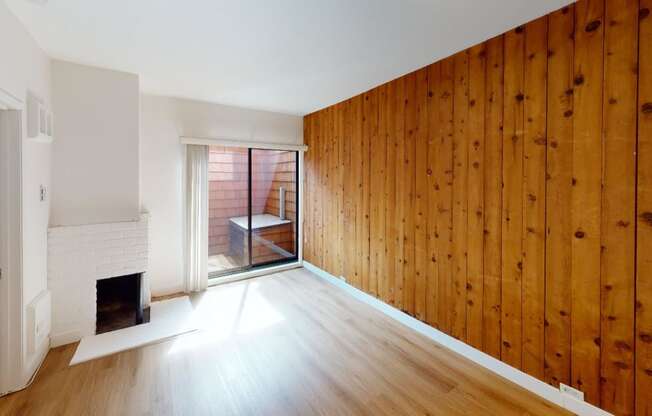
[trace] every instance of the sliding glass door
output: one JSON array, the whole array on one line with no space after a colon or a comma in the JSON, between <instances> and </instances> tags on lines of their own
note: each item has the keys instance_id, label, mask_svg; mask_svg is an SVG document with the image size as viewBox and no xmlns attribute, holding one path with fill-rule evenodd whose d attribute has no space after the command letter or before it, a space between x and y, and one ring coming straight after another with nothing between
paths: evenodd
<instances>
[{"instance_id":1,"label":"sliding glass door","mask_svg":"<svg viewBox=\"0 0 652 416\"><path fill-rule=\"evenodd\" d=\"M208 259L209 278L217 278L257 267L297 260L298 210L298 151L288 151L210 146L208 169L208 238L209 242Z\"/></svg>"}]
</instances>

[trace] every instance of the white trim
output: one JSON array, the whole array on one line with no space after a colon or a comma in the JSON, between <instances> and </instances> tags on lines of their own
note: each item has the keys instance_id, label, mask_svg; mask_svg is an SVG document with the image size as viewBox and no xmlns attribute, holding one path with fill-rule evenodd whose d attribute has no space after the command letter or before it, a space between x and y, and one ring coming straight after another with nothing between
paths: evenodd
<instances>
[{"instance_id":1,"label":"white trim","mask_svg":"<svg viewBox=\"0 0 652 416\"><path fill-rule=\"evenodd\" d=\"M6 332L1 339L0 360L5 364L0 364L4 377L0 379L0 395L22 388L28 381L31 373L26 378L25 373L30 370L25 360L23 331L24 323L22 276L22 173L22 113L19 109L21 104L17 103L18 107L8 110L3 110L0 114L3 120L0 135L0 164L4 170L4 184L2 192L13 197L3 199L4 204L2 216L3 227L1 236L4 240L2 244L3 250L2 256L6 256L3 262L2 297L8 296L8 302L0 302L3 308L0 313L4 319L0 325L4 328L0 332ZM8 107L9 101L1 101ZM3 93L2 100L7 99Z\"/></svg>"},{"instance_id":2,"label":"white trim","mask_svg":"<svg viewBox=\"0 0 652 416\"><path fill-rule=\"evenodd\" d=\"M557 405L581 416L607 416L611 414L586 402L580 401L529 375L432 327L356 288L346 283L345 278L338 278L304 260L303 267L314 274L346 292L355 298L369 305L406 326L449 349L504 378Z\"/></svg>"},{"instance_id":3,"label":"white trim","mask_svg":"<svg viewBox=\"0 0 652 416\"><path fill-rule=\"evenodd\" d=\"M23 101L16 97L12 94L5 90L0 87L0 110L6 110L13 109L15 110L22 109L23 105Z\"/></svg>"},{"instance_id":4,"label":"white trim","mask_svg":"<svg viewBox=\"0 0 652 416\"><path fill-rule=\"evenodd\" d=\"M214 145L230 147L247 148L274 150L284 150L304 152L308 149L306 145L285 144L250 141L243 139L215 138L191 137L181 136L180 140L182 144L207 145Z\"/></svg>"},{"instance_id":5,"label":"white trim","mask_svg":"<svg viewBox=\"0 0 652 416\"><path fill-rule=\"evenodd\" d=\"M251 270L222 277L213 278L209 278L208 283L209 287L223 284L230 283L275 273L303 267L301 261L297 261L291 263L271 266L258 269Z\"/></svg>"}]
</instances>

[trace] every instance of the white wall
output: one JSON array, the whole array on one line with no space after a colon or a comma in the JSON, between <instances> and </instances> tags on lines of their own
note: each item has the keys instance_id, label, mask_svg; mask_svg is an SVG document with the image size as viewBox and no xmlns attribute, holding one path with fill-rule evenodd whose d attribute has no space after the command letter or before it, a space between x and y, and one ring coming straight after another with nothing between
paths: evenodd
<instances>
[{"instance_id":1,"label":"white wall","mask_svg":"<svg viewBox=\"0 0 652 416\"><path fill-rule=\"evenodd\" d=\"M27 305L39 294L47 288L47 232L50 204L48 200L41 202L39 198L39 185L50 186L51 170L51 145L23 140L22 153L22 220L23 243L22 248L23 308ZM25 103L28 90L43 100L46 105L50 106L50 60L19 22L7 8L4 1L0 1L0 50L2 54L2 62L0 66L0 87ZM47 347L42 347L31 356L25 355L23 379L31 374ZM23 113L23 135L26 131L26 117Z\"/></svg>"},{"instance_id":2,"label":"white wall","mask_svg":"<svg viewBox=\"0 0 652 416\"><path fill-rule=\"evenodd\" d=\"M142 208L150 212L150 283L153 296L183 291L183 192L184 146L180 144L179 136L215 137L275 143L301 144L303 140L302 118L300 117L172 98L143 95L141 99L141 192Z\"/></svg>"},{"instance_id":3,"label":"white wall","mask_svg":"<svg viewBox=\"0 0 652 416\"><path fill-rule=\"evenodd\" d=\"M56 137L53 147L53 182L51 226L104 223L137 220L139 215L139 80L137 75L102 69L55 60L52 64L52 91Z\"/></svg>"}]
</instances>

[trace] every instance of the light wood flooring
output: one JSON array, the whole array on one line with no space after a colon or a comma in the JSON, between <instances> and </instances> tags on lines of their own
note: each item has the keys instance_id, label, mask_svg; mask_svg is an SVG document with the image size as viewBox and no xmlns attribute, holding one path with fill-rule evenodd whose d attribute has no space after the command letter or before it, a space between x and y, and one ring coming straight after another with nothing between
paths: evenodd
<instances>
[{"instance_id":1,"label":"light wood flooring","mask_svg":"<svg viewBox=\"0 0 652 416\"><path fill-rule=\"evenodd\" d=\"M15 415L367 415L559 415L567 413L425 338L302 269L215 287L192 298L193 307L215 320L215 331L200 331L163 342L70 367L68 363L76 345L52 349L33 385L25 390L0 399L0 414Z\"/></svg>"}]
</instances>

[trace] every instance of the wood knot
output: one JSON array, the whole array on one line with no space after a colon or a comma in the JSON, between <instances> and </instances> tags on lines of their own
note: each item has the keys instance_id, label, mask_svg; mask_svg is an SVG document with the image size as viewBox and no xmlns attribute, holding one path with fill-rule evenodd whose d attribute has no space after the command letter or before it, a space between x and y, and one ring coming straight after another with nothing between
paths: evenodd
<instances>
[{"instance_id":1,"label":"wood knot","mask_svg":"<svg viewBox=\"0 0 652 416\"><path fill-rule=\"evenodd\" d=\"M468 290L472 290L472 284L467 282L466 285L466 289Z\"/></svg>"},{"instance_id":2,"label":"wood knot","mask_svg":"<svg viewBox=\"0 0 652 416\"><path fill-rule=\"evenodd\" d=\"M535 144L540 145L544 145L548 142L547 141L545 137L537 137L534 141Z\"/></svg>"},{"instance_id":3,"label":"wood knot","mask_svg":"<svg viewBox=\"0 0 652 416\"><path fill-rule=\"evenodd\" d=\"M644 8L639 11L639 19L641 20L646 18L649 16L650 12L649 8Z\"/></svg>"},{"instance_id":4,"label":"wood knot","mask_svg":"<svg viewBox=\"0 0 652 416\"><path fill-rule=\"evenodd\" d=\"M572 116L573 114L573 110L566 110L563 115L567 118Z\"/></svg>"},{"instance_id":5,"label":"wood knot","mask_svg":"<svg viewBox=\"0 0 652 416\"><path fill-rule=\"evenodd\" d=\"M515 97L517 101L523 101L524 99L524 94L522 93L520 93L515 96Z\"/></svg>"},{"instance_id":6,"label":"wood knot","mask_svg":"<svg viewBox=\"0 0 652 416\"><path fill-rule=\"evenodd\" d=\"M476 101L473 99L469 101L469 106L472 107L475 105Z\"/></svg>"},{"instance_id":7,"label":"wood knot","mask_svg":"<svg viewBox=\"0 0 652 416\"><path fill-rule=\"evenodd\" d=\"M615 367L619 368L620 369L629 369L629 365L621 361L614 361L613 363Z\"/></svg>"},{"instance_id":8,"label":"wood knot","mask_svg":"<svg viewBox=\"0 0 652 416\"><path fill-rule=\"evenodd\" d=\"M620 340L619 340L614 343L614 344L617 348L623 350L627 351L631 351L632 349L630 345L624 341Z\"/></svg>"},{"instance_id":9,"label":"wood knot","mask_svg":"<svg viewBox=\"0 0 652 416\"><path fill-rule=\"evenodd\" d=\"M639 336L639 338L643 343L652 344L652 334L648 333L640 333Z\"/></svg>"},{"instance_id":10,"label":"wood knot","mask_svg":"<svg viewBox=\"0 0 652 416\"><path fill-rule=\"evenodd\" d=\"M467 303L469 306L473 306L474 304L472 300L468 300Z\"/></svg>"},{"instance_id":11,"label":"wood knot","mask_svg":"<svg viewBox=\"0 0 652 416\"><path fill-rule=\"evenodd\" d=\"M503 346L507 348L511 348L511 344L507 341L503 341Z\"/></svg>"},{"instance_id":12,"label":"wood knot","mask_svg":"<svg viewBox=\"0 0 652 416\"><path fill-rule=\"evenodd\" d=\"M524 29L524 27L522 26L518 26L520 27L515 28L515 33L519 34L523 33Z\"/></svg>"},{"instance_id":13,"label":"wood knot","mask_svg":"<svg viewBox=\"0 0 652 416\"><path fill-rule=\"evenodd\" d=\"M552 141L551 140L550 145L553 148L557 148L558 146L558 142L556 141Z\"/></svg>"},{"instance_id":14,"label":"wood knot","mask_svg":"<svg viewBox=\"0 0 652 416\"><path fill-rule=\"evenodd\" d=\"M648 103L644 103L641 108L642 113L647 114L651 114L652 112L652 102L646 102Z\"/></svg>"},{"instance_id":15,"label":"wood knot","mask_svg":"<svg viewBox=\"0 0 652 416\"><path fill-rule=\"evenodd\" d=\"M584 77L581 73L574 78L574 84L580 86L578 85L582 85L584 82Z\"/></svg>"},{"instance_id":16,"label":"wood knot","mask_svg":"<svg viewBox=\"0 0 652 416\"><path fill-rule=\"evenodd\" d=\"M477 162L475 162L472 164L473 168L478 169L480 165L479 166L479 162L475 161Z\"/></svg>"},{"instance_id":17,"label":"wood knot","mask_svg":"<svg viewBox=\"0 0 652 416\"><path fill-rule=\"evenodd\" d=\"M572 89L574 88L567 88L569 89L565 90L565 95L569 96L572 95L573 95L574 90Z\"/></svg>"},{"instance_id":18,"label":"wood knot","mask_svg":"<svg viewBox=\"0 0 652 416\"><path fill-rule=\"evenodd\" d=\"M536 195L530 193L529 195L528 193L528 200L532 202L535 202L537 200Z\"/></svg>"},{"instance_id":19,"label":"wood knot","mask_svg":"<svg viewBox=\"0 0 652 416\"><path fill-rule=\"evenodd\" d=\"M612 285L605 285L604 288L607 291L611 291L613 289Z\"/></svg>"},{"instance_id":20,"label":"wood knot","mask_svg":"<svg viewBox=\"0 0 652 416\"><path fill-rule=\"evenodd\" d=\"M600 346L601 346L601 339L600 337L596 337L595 339L594 337L594 341L593 339L595 345Z\"/></svg>"},{"instance_id":21,"label":"wood knot","mask_svg":"<svg viewBox=\"0 0 652 416\"><path fill-rule=\"evenodd\" d=\"M646 375L652 377L652 369L645 369L644 371Z\"/></svg>"},{"instance_id":22,"label":"wood knot","mask_svg":"<svg viewBox=\"0 0 652 416\"><path fill-rule=\"evenodd\" d=\"M641 219L646 223L651 226L652 226L652 212L643 212L640 216Z\"/></svg>"},{"instance_id":23,"label":"wood knot","mask_svg":"<svg viewBox=\"0 0 652 416\"><path fill-rule=\"evenodd\" d=\"M601 23L601 21L599 20L593 20L586 25L585 30L587 32L592 32L596 30L600 27Z\"/></svg>"},{"instance_id":24,"label":"wood knot","mask_svg":"<svg viewBox=\"0 0 652 416\"><path fill-rule=\"evenodd\" d=\"M620 227L625 228L629 226L630 224L629 222L622 220L621 220L617 222L617 226Z\"/></svg>"},{"instance_id":25,"label":"wood knot","mask_svg":"<svg viewBox=\"0 0 652 416\"><path fill-rule=\"evenodd\" d=\"M613 105L617 103L617 100L614 98L610 98L608 102L609 102L609 104Z\"/></svg>"},{"instance_id":26,"label":"wood knot","mask_svg":"<svg viewBox=\"0 0 652 416\"><path fill-rule=\"evenodd\" d=\"M432 91L428 91L428 97L433 97L433 92Z\"/></svg>"},{"instance_id":27,"label":"wood knot","mask_svg":"<svg viewBox=\"0 0 652 416\"><path fill-rule=\"evenodd\" d=\"M563 316L564 317L568 315L566 311L562 310L559 311L560 316Z\"/></svg>"},{"instance_id":28,"label":"wood knot","mask_svg":"<svg viewBox=\"0 0 652 416\"><path fill-rule=\"evenodd\" d=\"M581 239L585 237L585 233L583 231L579 230L577 231L576 231L574 235L575 235L576 238Z\"/></svg>"}]
</instances>

